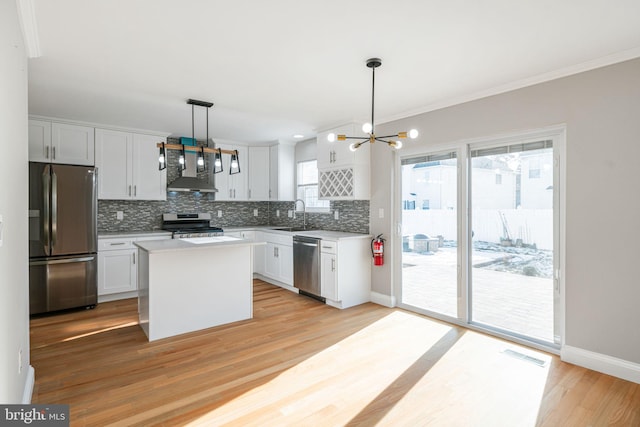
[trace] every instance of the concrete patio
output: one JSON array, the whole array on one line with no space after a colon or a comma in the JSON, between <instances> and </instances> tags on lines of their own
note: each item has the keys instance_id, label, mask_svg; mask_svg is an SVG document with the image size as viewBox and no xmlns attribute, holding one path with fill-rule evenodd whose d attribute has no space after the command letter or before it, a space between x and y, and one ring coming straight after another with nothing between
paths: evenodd
<instances>
[{"instance_id":1,"label":"concrete patio","mask_svg":"<svg viewBox=\"0 0 640 427\"><path fill-rule=\"evenodd\" d=\"M534 277L480 268L472 268L472 321L553 343L553 279ZM403 278L402 301L405 304L457 318L457 256L455 247L442 247L436 251L423 254L403 251ZM474 251L472 262L476 265L486 260L500 256L500 254Z\"/></svg>"}]
</instances>

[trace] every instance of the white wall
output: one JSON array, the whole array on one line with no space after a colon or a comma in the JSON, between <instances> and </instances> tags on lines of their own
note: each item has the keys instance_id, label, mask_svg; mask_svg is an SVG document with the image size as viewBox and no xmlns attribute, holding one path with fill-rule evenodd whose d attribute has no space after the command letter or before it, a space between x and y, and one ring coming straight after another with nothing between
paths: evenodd
<instances>
[{"instance_id":1,"label":"white wall","mask_svg":"<svg viewBox=\"0 0 640 427\"><path fill-rule=\"evenodd\" d=\"M21 403L29 364L28 247L27 221L28 197L27 106L27 61L16 9L16 1L0 1L0 208L0 213L3 217L3 244L0 248L0 403ZM22 349L22 373L18 374L18 351Z\"/></svg>"},{"instance_id":2,"label":"white wall","mask_svg":"<svg viewBox=\"0 0 640 427\"><path fill-rule=\"evenodd\" d=\"M378 128L381 134L417 127L421 137L414 143L424 148L471 139L542 128L565 123L567 128L566 145L566 267L565 276L566 306L565 345L640 364L640 271L637 266L640 255L640 229L637 218L640 211L640 199L637 186L640 181L640 119L640 58L526 88L384 124ZM372 233L392 234L395 219L391 216L381 219L377 218L378 208L392 210L393 184L387 172L372 175L371 224ZM393 296L393 277L391 267L372 268L373 291ZM371 154L372 170L388 171L395 155L388 147L377 144ZM593 245L597 236L601 244Z\"/></svg>"}]
</instances>

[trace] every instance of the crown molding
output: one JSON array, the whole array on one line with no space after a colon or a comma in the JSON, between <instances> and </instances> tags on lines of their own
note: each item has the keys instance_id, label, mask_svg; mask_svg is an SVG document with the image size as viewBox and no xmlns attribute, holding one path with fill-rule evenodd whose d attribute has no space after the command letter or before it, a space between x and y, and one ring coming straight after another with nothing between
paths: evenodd
<instances>
[{"instance_id":1,"label":"crown molding","mask_svg":"<svg viewBox=\"0 0 640 427\"><path fill-rule=\"evenodd\" d=\"M637 58L640 57L640 47L636 47L592 60L573 65L556 70L512 82L477 92L447 99L430 104L420 108L389 116L380 119L377 124L382 124L453 106L480 99L504 93L573 75Z\"/></svg>"},{"instance_id":2,"label":"crown molding","mask_svg":"<svg viewBox=\"0 0 640 427\"><path fill-rule=\"evenodd\" d=\"M40 45L35 14L35 9L32 0L16 0L20 24L26 49L27 57L30 58L36 58L42 56Z\"/></svg>"}]
</instances>

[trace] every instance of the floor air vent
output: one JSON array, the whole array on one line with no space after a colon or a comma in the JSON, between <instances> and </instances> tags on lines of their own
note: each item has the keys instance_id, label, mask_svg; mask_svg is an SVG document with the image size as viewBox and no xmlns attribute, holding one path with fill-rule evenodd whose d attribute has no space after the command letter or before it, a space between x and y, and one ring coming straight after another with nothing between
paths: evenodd
<instances>
[{"instance_id":1,"label":"floor air vent","mask_svg":"<svg viewBox=\"0 0 640 427\"><path fill-rule=\"evenodd\" d=\"M534 364L538 366L543 367L546 365L546 362L540 359L538 359L510 349L505 350L501 352L512 357Z\"/></svg>"}]
</instances>

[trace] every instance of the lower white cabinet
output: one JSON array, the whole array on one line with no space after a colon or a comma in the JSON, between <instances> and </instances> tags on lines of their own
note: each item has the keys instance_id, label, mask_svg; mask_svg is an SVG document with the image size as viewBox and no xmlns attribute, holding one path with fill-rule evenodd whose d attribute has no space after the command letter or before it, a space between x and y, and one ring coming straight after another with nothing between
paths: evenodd
<instances>
[{"instance_id":1,"label":"lower white cabinet","mask_svg":"<svg viewBox=\"0 0 640 427\"><path fill-rule=\"evenodd\" d=\"M357 238L353 239L341 239L334 241L322 239L321 244L321 296L325 298L328 305L343 309L370 301L371 287L371 262L370 241L366 238Z\"/></svg>"},{"instance_id":2,"label":"lower white cabinet","mask_svg":"<svg viewBox=\"0 0 640 427\"><path fill-rule=\"evenodd\" d=\"M103 301L112 300L123 298L135 297L138 289L137 283L138 263L138 249L132 242L144 240L171 239L170 235L164 236L151 236L123 238L98 238L98 293L99 299Z\"/></svg>"},{"instance_id":3,"label":"lower white cabinet","mask_svg":"<svg viewBox=\"0 0 640 427\"><path fill-rule=\"evenodd\" d=\"M261 271L254 271L268 279L272 279L274 284L279 285L283 284L293 288L293 245L292 236L265 232L261 232L261 238L266 242L266 246L257 246L264 249L264 269ZM256 257L260 263L261 261L257 255Z\"/></svg>"}]
</instances>

